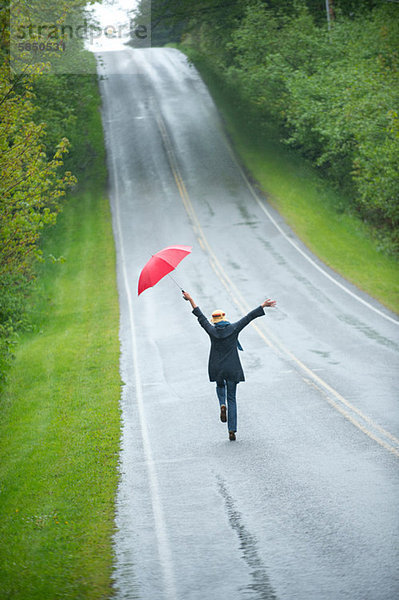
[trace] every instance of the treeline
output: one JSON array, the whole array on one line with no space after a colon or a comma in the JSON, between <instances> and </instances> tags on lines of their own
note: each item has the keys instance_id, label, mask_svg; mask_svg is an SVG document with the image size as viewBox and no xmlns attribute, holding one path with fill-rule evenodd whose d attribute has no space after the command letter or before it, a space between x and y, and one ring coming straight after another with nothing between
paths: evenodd
<instances>
[{"instance_id":1,"label":"treeline","mask_svg":"<svg viewBox=\"0 0 399 600\"><path fill-rule=\"evenodd\" d=\"M96 75L54 74L48 66L44 75L39 65L25 64L19 66L10 54L10 7L8 1L0 8L0 24L2 32L0 51L0 309L0 389L4 380L19 332L28 326L26 315L27 301L38 260L58 260L62 257L45 257L41 249L41 238L48 227L53 225L66 200L66 193L76 186L93 159L94 146L87 137L87 126L93 110L91 92ZM74 0L75 2L52 2L52 13L65 16L70 10L82 11L86 2ZM27 15L32 18L30 2L13 3L13 19L25 23ZM39 20L48 3L37 0L35 7ZM86 61L95 59L87 52Z\"/></svg>"},{"instance_id":2,"label":"treeline","mask_svg":"<svg viewBox=\"0 0 399 600\"><path fill-rule=\"evenodd\" d=\"M233 98L238 96L260 129L273 123L278 126L282 140L299 151L342 191L347 199L347 208L372 225L384 251L399 255L399 3L383 1L330 0L328 15L325 0L289 0L285 2L252 0L199 0L194 3L184 0L152 0L153 44L180 40L196 48L212 65L224 84L231 87Z\"/></svg>"}]
</instances>

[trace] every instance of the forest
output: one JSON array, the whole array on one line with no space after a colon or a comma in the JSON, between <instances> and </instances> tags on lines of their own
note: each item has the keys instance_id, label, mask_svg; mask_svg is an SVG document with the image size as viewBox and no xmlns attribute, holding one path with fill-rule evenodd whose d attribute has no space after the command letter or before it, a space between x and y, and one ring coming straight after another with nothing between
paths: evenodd
<instances>
[{"instance_id":1,"label":"forest","mask_svg":"<svg viewBox=\"0 0 399 600\"><path fill-rule=\"evenodd\" d=\"M371 226L383 252L397 256L399 252L399 179L398 170L399 146L399 2L380 0L284 0L230 0L226 2L215 0L182 1L172 0L151 0L152 45L164 45L170 42L181 42L192 47L203 56L224 85L230 86L232 97L237 98L260 129L275 123L281 140L307 158L323 176L332 182L345 196L345 210L352 211Z\"/></svg>"}]
</instances>

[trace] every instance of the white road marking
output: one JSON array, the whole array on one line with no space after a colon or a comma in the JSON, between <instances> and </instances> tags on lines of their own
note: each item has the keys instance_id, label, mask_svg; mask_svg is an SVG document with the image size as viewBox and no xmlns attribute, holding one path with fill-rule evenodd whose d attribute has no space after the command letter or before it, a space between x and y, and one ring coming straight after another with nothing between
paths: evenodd
<instances>
[{"instance_id":1,"label":"white road marking","mask_svg":"<svg viewBox=\"0 0 399 600\"><path fill-rule=\"evenodd\" d=\"M155 463L153 457L150 439L147 424L143 399L143 387L139 368L136 333L132 297L126 266L123 237L121 225L119 191L115 154L111 152L113 168L112 177L114 181L115 196L114 200L116 232L120 251L120 259L128 307L135 383L135 391L143 445L144 456L147 469L151 499L159 557L164 583L165 599L170 600L176 600L177 598L172 556L166 528ZM113 138L113 132L110 128L110 134L113 149L117 147Z\"/></svg>"}]
</instances>

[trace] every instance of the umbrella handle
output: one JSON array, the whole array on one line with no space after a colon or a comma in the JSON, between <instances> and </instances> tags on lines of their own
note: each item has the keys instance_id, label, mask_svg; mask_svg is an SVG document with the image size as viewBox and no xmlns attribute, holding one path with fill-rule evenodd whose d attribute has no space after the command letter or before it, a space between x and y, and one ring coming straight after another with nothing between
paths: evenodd
<instances>
[{"instance_id":1,"label":"umbrella handle","mask_svg":"<svg viewBox=\"0 0 399 600\"><path fill-rule=\"evenodd\" d=\"M183 293L185 291L182 288L177 282L170 274L170 272L168 275L172 280L179 288Z\"/></svg>"}]
</instances>

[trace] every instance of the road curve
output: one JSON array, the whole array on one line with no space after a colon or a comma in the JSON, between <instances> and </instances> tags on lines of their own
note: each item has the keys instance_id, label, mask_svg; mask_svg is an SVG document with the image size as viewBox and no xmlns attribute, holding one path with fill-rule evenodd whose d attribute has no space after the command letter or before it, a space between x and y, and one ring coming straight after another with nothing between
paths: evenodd
<instances>
[{"instance_id":1,"label":"road curve","mask_svg":"<svg viewBox=\"0 0 399 600\"><path fill-rule=\"evenodd\" d=\"M253 189L231 149L215 107L197 72L176 49L126 50L98 53L116 250L121 313L121 372L123 377L121 475L117 501L115 587L117 599L172 600L276 599L281 600L393 600L399 596L398 548L399 450L398 374L399 324L396 316L328 269L306 249L262 196ZM175 283L169 277L137 298L138 273L153 252L171 244L193 245L193 253L181 263L174 277L181 286L190 291L205 313L224 307L230 320L235 320L269 296L279 304L241 333L242 359L247 381L238 388L238 442L229 443L225 426L219 422L215 386L207 381L208 339L195 320Z\"/></svg>"}]
</instances>

